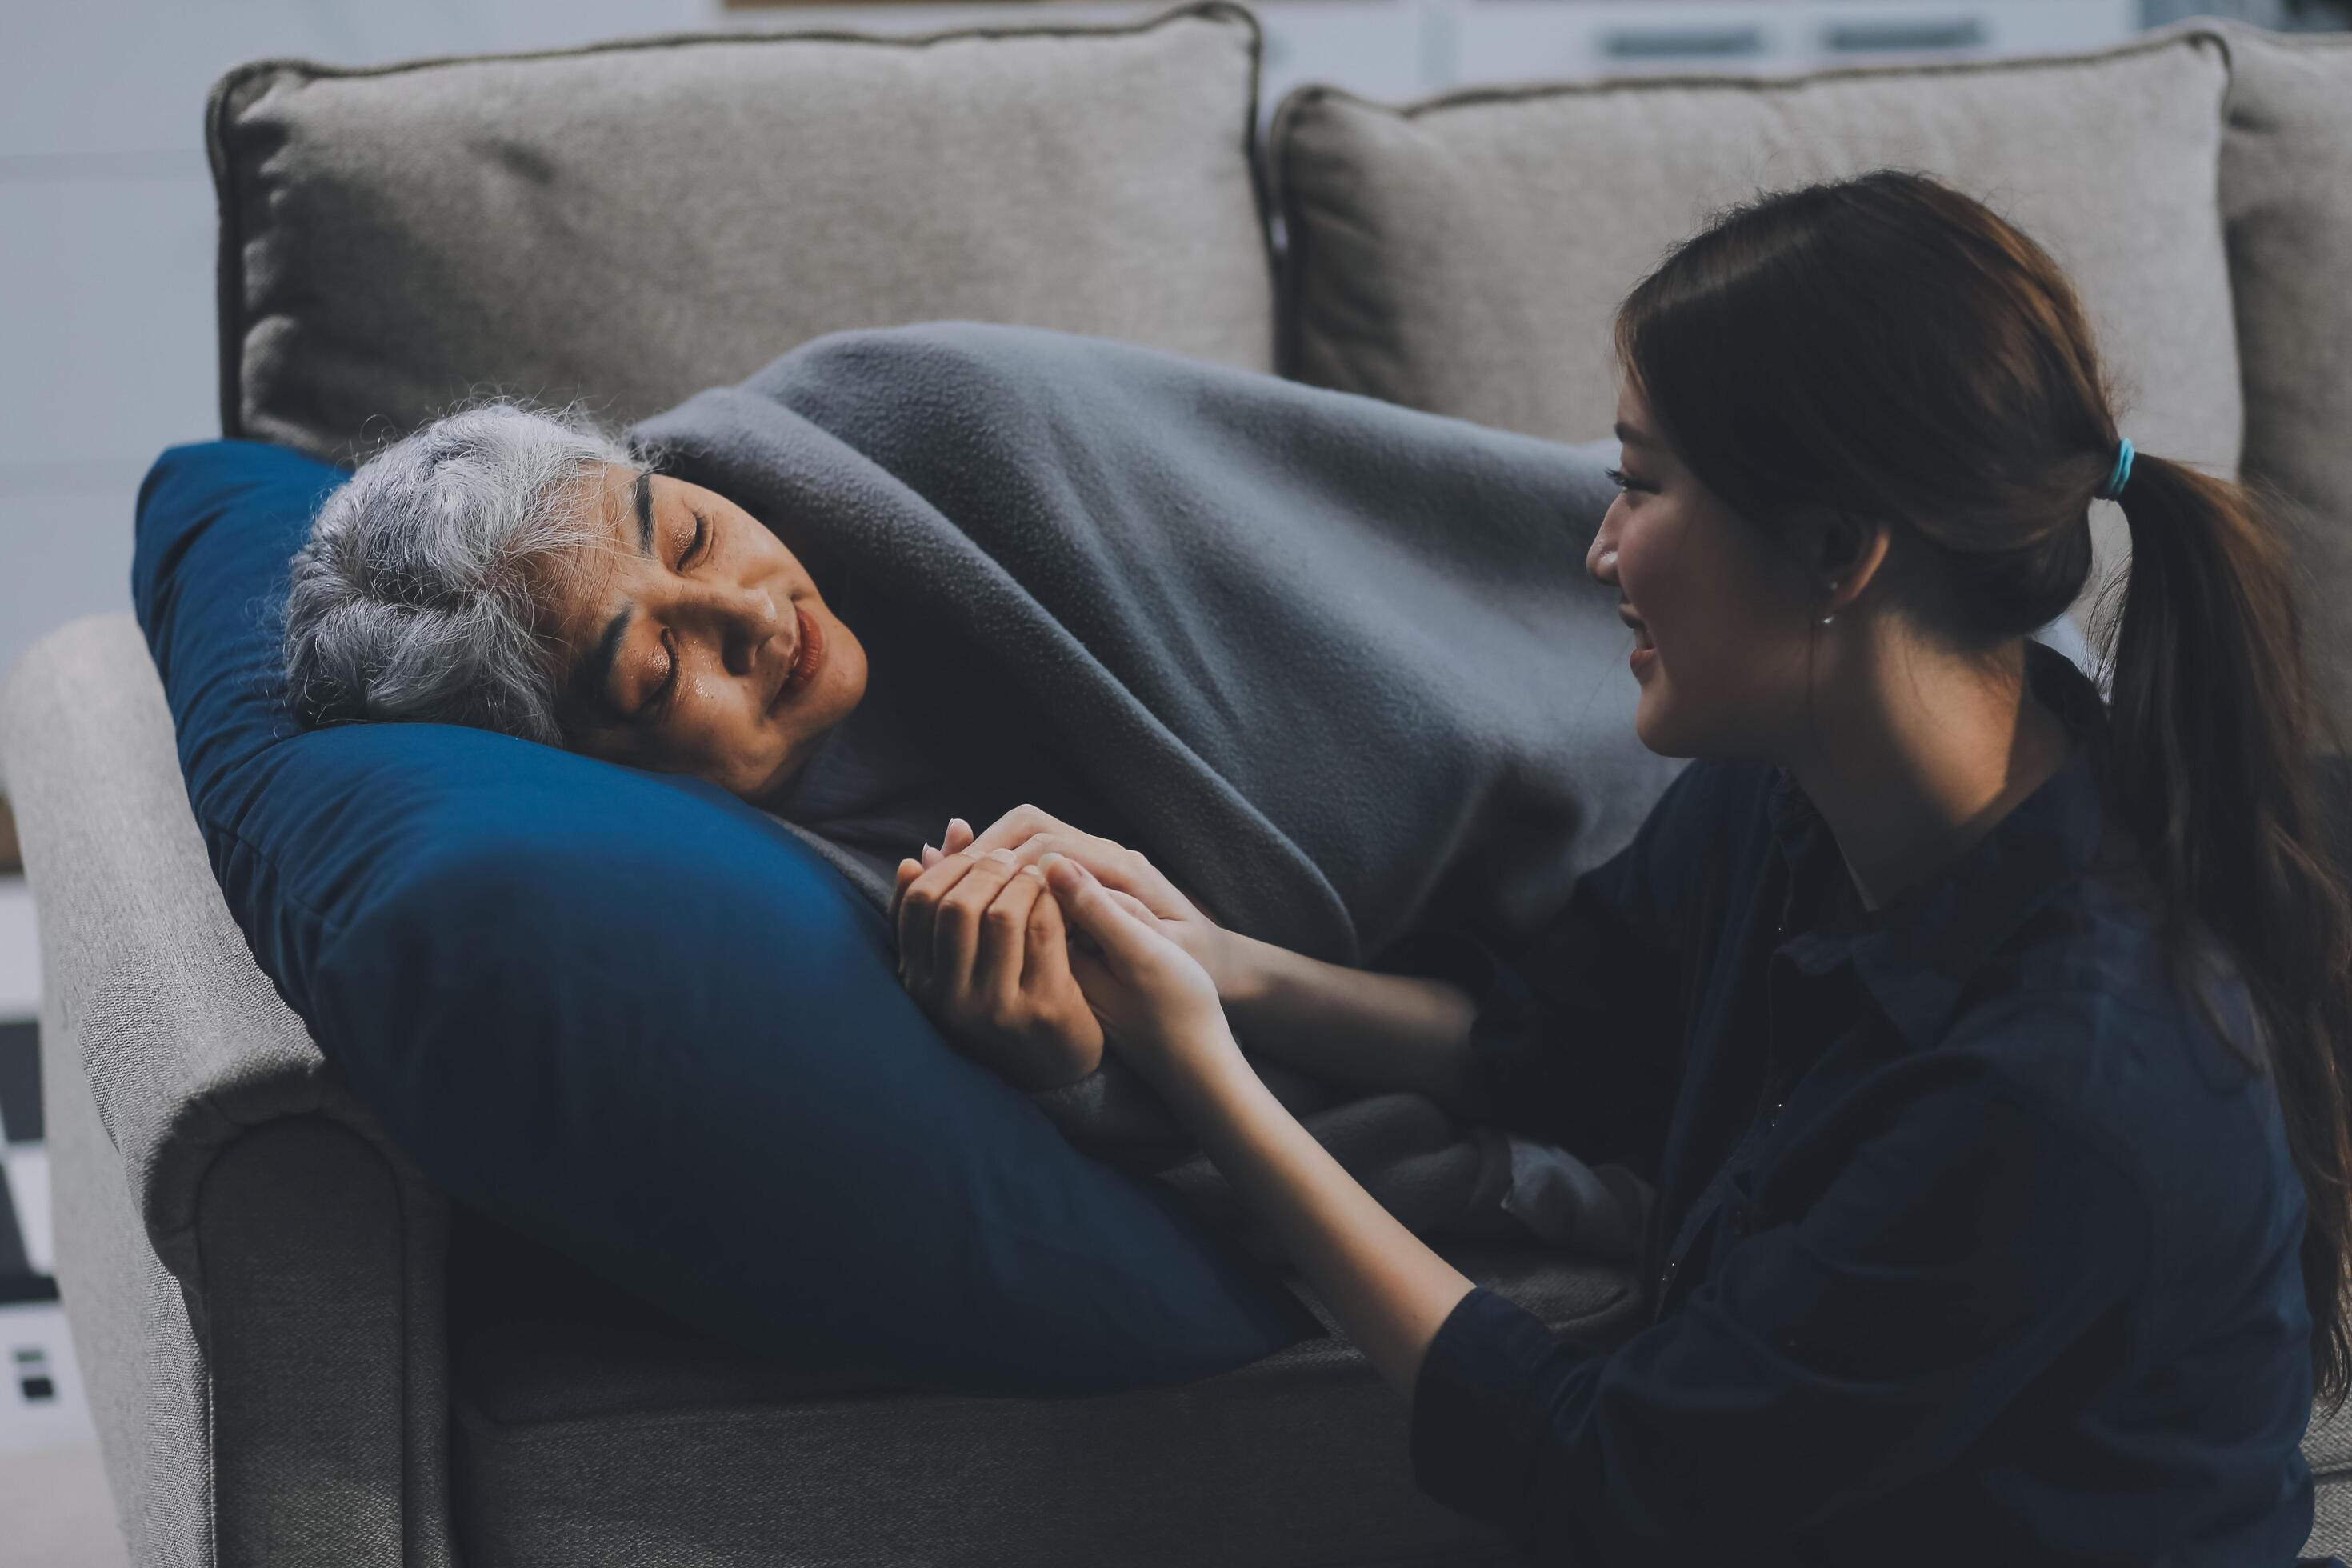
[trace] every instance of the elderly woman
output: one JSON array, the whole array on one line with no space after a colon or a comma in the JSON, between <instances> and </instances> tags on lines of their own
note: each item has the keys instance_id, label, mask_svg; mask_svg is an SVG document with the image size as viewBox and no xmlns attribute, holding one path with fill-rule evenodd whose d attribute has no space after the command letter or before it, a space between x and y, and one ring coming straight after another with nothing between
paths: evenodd
<instances>
[{"instance_id":1,"label":"elderly woman","mask_svg":"<svg viewBox=\"0 0 2352 1568\"><path fill-rule=\"evenodd\" d=\"M291 567L283 637L289 704L306 723L421 720L478 726L650 770L695 775L824 837L886 889L955 811L1049 799L1072 819L1100 824L1109 814L1019 732L1017 703L972 730L953 709L925 702L924 647L910 635L869 648L850 623L886 610L813 541L793 540L716 491L657 472L651 458L580 416L499 402L451 414L378 452L325 501ZM1045 895L1023 910L1028 962L1014 963L1012 984L967 962L939 985L928 963L917 995L945 1030L994 1069L1033 1089L1071 1082L1099 1064L1103 1035L1070 976L1057 901Z\"/></svg>"}]
</instances>

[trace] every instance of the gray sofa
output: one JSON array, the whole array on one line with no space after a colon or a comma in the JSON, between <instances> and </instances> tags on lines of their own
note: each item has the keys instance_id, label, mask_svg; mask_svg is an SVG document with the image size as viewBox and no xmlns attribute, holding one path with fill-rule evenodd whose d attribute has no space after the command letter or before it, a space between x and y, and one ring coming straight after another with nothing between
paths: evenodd
<instances>
[{"instance_id":1,"label":"gray sofa","mask_svg":"<svg viewBox=\"0 0 2352 1568\"><path fill-rule=\"evenodd\" d=\"M1310 86L1286 99L1262 147L1254 133L1259 37L1248 12L1211 2L1121 26L981 30L927 40L735 36L348 73L277 61L225 79L207 110L220 198L223 429L338 457L487 383L634 417L835 328L960 315L1100 332L1567 440L1606 436L1613 401L1601 336L1614 299L1709 206L1754 188L1893 162L1949 174L2019 219L2074 269L2125 390L2125 428L2140 447L2272 486L2310 564L2315 658L2339 717L2352 707L2352 616L2338 613L2352 531L2352 41L2180 23L2096 56L1834 73L1774 83L1693 78L1474 90L1398 109ZM127 616L67 626L26 656L0 693L0 782L19 817L45 952L43 1043L62 1282L124 1531L138 1564L1278 1563L1507 1562L1497 1533L1419 1499L1409 1483L1402 1405L1336 1339L1183 1388L1052 1401L814 1393L451 1205L391 1146L259 973L221 901L184 798L157 676ZM1504 1249L1463 1254L1465 1268L1598 1344L1638 1316L1640 1282L1598 1261ZM2308 1435L2321 1501L2310 1551L2352 1552L2352 1415ZM2100 508L2098 587L2121 563L2120 519Z\"/></svg>"}]
</instances>

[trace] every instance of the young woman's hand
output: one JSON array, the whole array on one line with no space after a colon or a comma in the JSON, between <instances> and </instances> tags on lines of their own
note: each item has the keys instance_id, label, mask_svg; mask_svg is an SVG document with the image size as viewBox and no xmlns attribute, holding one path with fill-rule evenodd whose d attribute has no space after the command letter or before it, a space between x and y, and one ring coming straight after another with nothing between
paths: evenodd
<instances>
[{"instance_id":1,"label":"young woman's hand","mask_svg":"<svg viewBox=\"0 0 2352 1568\"><path fill-rule=\"evenodd\" d=\"M1069 943L1060 906L1037 868L1018 866L1010 853L981 854L966 848L900 862L893 903L899 946L899 979L941 1029L984 1064L1027 1089L1048 1089L1076 1081L1099 1067L1104 1046L1103 1030L1071 972Z\"/></svg>"},{"instance_id":2,"label":"young woman's hand","mask_svg":"<svg viewBox=\"0 0 2352 1568\"><path fill-rule=\"evenodd\" d=\"M1014 808L976 837L971 847L982 853L1002 847L1012 850L1020 865L1037 864L1046 854L1057 854L1082 864L1111 894L1118 907L1151 923L1158 933L1191 955L1209 974L1222 996L1230 998L1248 984L1253 950L1247 941L1218 924L1139 851L1070 826L1036 805L1027 804ZM950 831L968 827L960 818L950 821Z\"/></svg>"},{"instance_id":3,"label":"young woman's hand","mask_svg":"<svg viewBox=\"0 0 2352 1568\"><path fill-rule=\"evenodd\" d=\"M1049 851L1043 864L1048 887L1060 900L1076 938L1070 969L1113 1047L1166 1095L1181 1100L1184 1086L1235 1063L1241 1058L1212 977L1198 961L1169 937L1150 911L1105 885L1076 859Z\"/></svg>"}]
</instances>

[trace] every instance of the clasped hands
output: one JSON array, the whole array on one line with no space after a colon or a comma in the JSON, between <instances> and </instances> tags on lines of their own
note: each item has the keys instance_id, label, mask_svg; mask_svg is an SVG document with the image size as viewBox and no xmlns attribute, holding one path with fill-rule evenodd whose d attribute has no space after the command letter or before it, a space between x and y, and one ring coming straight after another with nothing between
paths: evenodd
<instances>
[{"instance_id":1,"label":"clasped hands","mask_svg":"<svg viewBox=\"0 0 2352 1568\"><path fill-rule=\"evenodd\" d=\"M1097 1070L1108 1042L1151 1079L1183 1068L1202 1055L1234 1049L1219 999L1245 961L1246 942L1218 925L1139 852L1069 826L1036 806L1023 805L976 836L963 818L951 819L940 844L899 863L891 910L898 942L900 981L931 1018L968 1052L1009 1079L1033 1089L1060 1087Z\"/></svg>"}]
</instances>

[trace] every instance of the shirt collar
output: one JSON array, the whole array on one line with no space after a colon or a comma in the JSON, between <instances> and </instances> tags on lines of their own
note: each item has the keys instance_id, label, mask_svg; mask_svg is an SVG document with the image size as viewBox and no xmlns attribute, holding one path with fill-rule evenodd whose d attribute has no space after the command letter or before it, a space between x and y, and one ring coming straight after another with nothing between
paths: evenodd
<instances>
[{"instance_id":1,"label":"shirt collar","mask_svg":"<svg viewBox=\"0 0 2352 1568\"><path fill-rule=\"evenodd\" d=\"M1964 987L1981 963L2028 919L2098 858L2108 826L2102 795L2108 737L2106 710L2094 681L2060 651L2029 638L2026 672L2035 695L2057 712L2076 742L2066 762L1947 869L1882 909L1834 915L1781 944L1801 970L1817 976L1849 960L1881 1009L1913 1048L1927 1048L1939 1037ZM1772 829L1795 878L1848 875L1827 824L1785 768L1776 769L1767 795Z\"/></svg>"}]
</instances>

